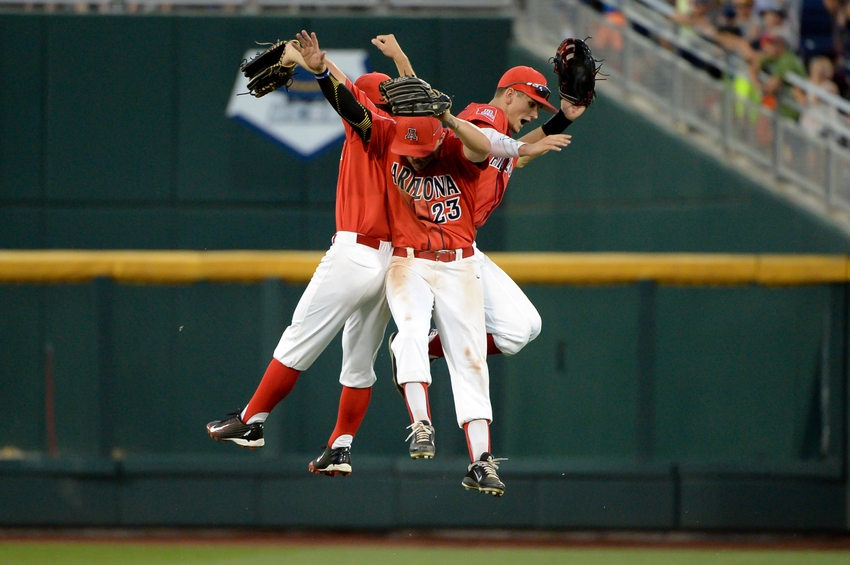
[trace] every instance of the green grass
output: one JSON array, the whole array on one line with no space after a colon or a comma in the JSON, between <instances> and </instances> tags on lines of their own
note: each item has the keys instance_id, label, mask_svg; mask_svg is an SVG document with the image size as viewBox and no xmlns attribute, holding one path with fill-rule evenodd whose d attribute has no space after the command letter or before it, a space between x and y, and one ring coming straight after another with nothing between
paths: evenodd
<instances>
[{"instance_id":1,"label":"green grass","mask_svg":"<svg viewBox=\"0 0 850 565\"><path fill-rule=\"evenodd\" d=\"M255 546L248 545L135 543L65 542L40 541L36 542L0 542L0 565L331 565L599 565L850 565L850 551L838 551L706 549L505 548L500 546L488 549L479 547L466 549L450 547L380 546L331 544L323 546L279 545Z\"/></svg>"}]
</instances>

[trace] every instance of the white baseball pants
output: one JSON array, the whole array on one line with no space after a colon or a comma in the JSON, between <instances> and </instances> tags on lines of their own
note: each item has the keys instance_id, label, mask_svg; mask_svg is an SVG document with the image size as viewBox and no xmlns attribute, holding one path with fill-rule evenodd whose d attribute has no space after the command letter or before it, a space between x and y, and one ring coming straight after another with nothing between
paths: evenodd
<instances>
[{"instance_id":1,"label":"white baseball pants","mask_svg":"<svg viewBox=\"0 0 850 565\"><path fill-rule=\"evenodd\" d=\"M291 325L285 329L273 356L285 366L301 371L307 370L344 325L342 340L343 357L340 384L354 388L366 388L372 386L376 380L374 369L374 360L381 345L390 314L386 301L385 282L393 248L389 242L381 242L379 250L356 243L357 234L350 232L337 232L333 243L320 262L294 311Z\"/></svg>"},{"instance_id":2,"label":"white baseball pants","mask_svg":"<svg viewBox=\"0 0 850 565\"><path fill-rule=\"evenodd\" d=\"M476 247L475 254L481 265L481 277L483 288L486 332L493 335L494 343L504 355L514 355L540 334L542 325L541 317L532 303L515 282L495 263Z\"/></svg>"},{"instance_id":3,"label":"white baseball pants","mask_svg":"<svg viewBox=\"0 0 850 565\"><path fill-rule=\"evenodd\" d=\"M393 257L387 276L386 286L388 303L398 330L392 346L397 365L397 378L400 385L412 382L431 383L430 365L427 351L432 309L435 326L440 334L450 375L458 424L462 426L469 421L483 419L492 421L492 410L489 393L489 376L486 357L486 342L483 295L481 280L481 262L474 256L448 263L408 257Z\"/></svg>"}]
</instances>

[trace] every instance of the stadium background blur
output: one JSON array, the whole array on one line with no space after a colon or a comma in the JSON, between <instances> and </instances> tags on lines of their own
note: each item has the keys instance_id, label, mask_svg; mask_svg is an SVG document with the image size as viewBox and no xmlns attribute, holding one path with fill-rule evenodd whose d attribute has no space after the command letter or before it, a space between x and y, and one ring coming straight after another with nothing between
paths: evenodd
<instances>
[{"instance_id":1,"label":"stadium background blur","mask_svg":"<svg viewBox=\"0 0 850 565\"><path fill-rule=\"evenodd\" d=\"M432 399L441 457L425 464L405 458L405 408L390 385L388 359L377 358L379 382L353 453L356 472L345 480L310 476L305 468L332 428L338 395L339 347L334 343L267 422L267 447L253 452L210 442L202 426L252 391L304 285L272 278L257 283L125 284L102 276L91 281L0 284L0 448L0 526L238 527L385 530L401 528L608 529L621 530L846 532L850 519L847 501L847 278L802 285L668 283L648 277L623 284L529 284L524 287L544 318L543 334L515 358L491 358L492 392L498 418L493 427L508 493L497 500L461 492L457 469L465 457L462 433L456 429L445 364L436 362ZM0 16L0 92L0 248L22 250L325 250L332 234L338 144L307 161L224 116L241 55L257 41L276 39L302 29L315 30L327 48L368 48L372 67L392 75L395 71L367 42L378 33L395 32L420 75L455 97L456 105L489 100L500 73L518 63L546 70L547 62L516 45L510 16L485 11L414 14L332 13L316 10L291 14L157 14L5 13ZM604 82L598 104L570 129L575 141L565 154L548 156L516 174L505 202L480 234L479 246L489 252L673 253L829 255L846 261L848 234L837 222L806 210L605 94Z\"/></svg>"}]
</instances>

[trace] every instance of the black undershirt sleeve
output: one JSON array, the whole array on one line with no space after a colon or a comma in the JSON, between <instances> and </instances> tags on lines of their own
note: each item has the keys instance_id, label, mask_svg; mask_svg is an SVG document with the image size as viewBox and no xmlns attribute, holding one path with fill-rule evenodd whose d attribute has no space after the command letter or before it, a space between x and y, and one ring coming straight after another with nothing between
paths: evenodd
<instances>
[{"instance_id":1,"label":"black undershirt sleeve","mask_svg":"<svg viewBox=\"0 0 850 565\"><path fill-rule=\"evenodd\" d=\"M560 108L559 111L542 126L542 130L545 135L559 134L566 130L572 122L572 121L567 118Z\"/></svg>"},{"instance_id":2,"label":"black undershirt sleeve","mask_svg":"<svg viewBox=\"0 0 850 565\"><path fill-rule=\"evenodd\" d=\"M317 80L323 94L342 119L349 123L365 143L369 142L371 136L372 116L370 110L358 102L354 95L330 73L326 73L326 76L317 75Z\"/></svg>"}]
</instances>

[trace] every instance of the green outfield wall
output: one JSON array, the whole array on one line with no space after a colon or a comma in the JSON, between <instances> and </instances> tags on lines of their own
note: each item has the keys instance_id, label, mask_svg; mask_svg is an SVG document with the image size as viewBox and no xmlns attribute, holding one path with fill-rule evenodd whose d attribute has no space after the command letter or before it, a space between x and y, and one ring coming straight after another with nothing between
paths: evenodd
<instances>
[{"instance_id":1,"label":"green outfield wall","mask_svg":"<svg viewBox=\"0 0 850 565\"><path fill-rule=\"evenodd\" d=\"M319 454L336 421L340 344L333 343L267 423L267 447L253 452L211 442L204 424L244 405L253 391L305 285L273 280L257 284L136 285L100 279L78 284L0 284L0 449L0 525L137 525L385 528L434 527L847 530L847 288L844 283L777 287L755 285L690 287L654 283L584 286L532 285L524 287L543 317L543 334L515 358L492 357L493 441L509 492L499 501L462 492L465 442L456 424L445 362L435 362L432 403L441 457L427 463L406 460L407 411L390 383L387 353L379 354L372 408L356 440L354 475L332 480L307 474L307 462ZM286 37L298 29L316 30L326 48L367 48L372 67L392 75L393 69L367 41L378 33L395 32L420 75L454 97L456 106L489 99L502 70L516 64L548 65L510 46L511 21L501 19L1 15L0 31L0 249L325 249L332 236L338 143L307 161L224 115L242 55L255 42ZM610 100L601 85L599 101L571 129L573 146L515 172L507 199L478 237L483 250L847 254L847 237ZM325 500L364 510L341 516Z\"/></svg>"}]
</instances>

